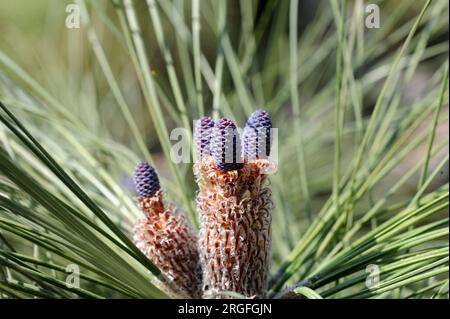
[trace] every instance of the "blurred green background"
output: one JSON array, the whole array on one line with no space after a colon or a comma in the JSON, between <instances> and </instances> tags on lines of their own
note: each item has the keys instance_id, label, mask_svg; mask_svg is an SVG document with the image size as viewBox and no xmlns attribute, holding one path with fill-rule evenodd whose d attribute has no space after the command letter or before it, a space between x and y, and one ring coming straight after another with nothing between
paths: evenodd
<instances>
[{"instance_id":1,"label":"blurred green background","mask_svg":"<svg viewBox=\"0 0 450 319\"><path fill-rule=\"evenodd\" d=\"M263 108L269 112L279 133L279 170L271 179L275 208L273 214L273 273L281 268L292 284L326 265L328 253L333 257L344 251L357 261L351 275L339 274L320 289L342 285L336 296L347 296L345 285L353 280L353 275L364 275L364 250L355 257L346 242L338 251L333 250L352 229L356 231L349 237L354 241L390 222L409 209L419 188L420 166L415 173L412 168L423 163L427 155L428 137L440 95L444 65L448 60L448 0L433 0L406 49L386 90L381 90L400 51L426 1L348 1L343 39L338 34L340 1L299 1L299 12L291 29L290 0L246 1L200 0L200 55L192 48L191 1L157 1L166 49L171 55L186 112L180 111L167 71L170 66L160 47L146 1L133 1L145 48L143 57L134 65L133 56L140 35L127 43L126 38L134 35L119 18L126 11L107 0L86 1L91 28L69 29L65 26L67 0L1 0L0 5L0 97L55 159L129 238L135 218L140 214L134 201L134 190L129 178L137 161L151 154L170 200L193 211L196 188L191 165L170 165L155 129L158 120L151 117L153 102L148 103L143 96L149 84L139 81L139 74L149 71L156 87L156 94L168 131L201 117L195 85L195 58L200 58L202 93L206 115L212 115L217 78L222 78L218 115L232 117L241 127L252 110ZM39 182L40 190L46 190L103 226L78 198L4 126L0 126L2 147L17 167ZM59 207L44 207L29 198L29 194L2 175L0 179L0 191L13 198L20 209L29 207L66 231L71 225L63 218L58 219ZM431 217L400 231L376 245L396 246L407 235L412 242L418 232L434 231L434 222L442 220L438 230L444 233L448 206ZM448 153L448 98L445 94L433 146L441 150L432 157L428 169L428 177ZM444 164L423 196L425 202L414 212L426 216L428 211L418 211L430 203L445 206L434 199L448 192L448 163ZM144 145L139 144L100 65L107 61ZM124 259L116 265L124 285L142 285L139 297L152 295L140 276L128 278L128 270L141 268L128 264L130 257L123 252ZM343 111L340 185L336 186L335 147L338 143L336 106L341 94ZM381 29L364 28L365 5L374 2L381 8ZM18 228L29 224L19 208L16 213L1 210L2 226L13 220ZM388 266L412 252L406 247L380 259L381 264ZM11 242L31 255L36 247L21 236L13 235ZM96 256L96 247L82 238L72 238L89 257ZM430 284L414 286L415 282L401 291L388 292L389 297L404 296ZM347 261L344 253L322 276L337 273ZM425 249L448 246L448 238L425 241ZM354 166L363 135L368 131L367 145L363 145L361 167ZM353 215L355 224L340 223L343 209ZM402 268L390 277L400 281L403 272L423 266L414 262L412 268ZM336 62L341 42L343 47L343 69L339 74ZM357 195L346 197L353 171ZM344 203L336 214L333 187ZM66 247L60 260L62 265L73 252ZM411 177L392 192L391 187L412 172ZM100 59L94 53L99 43L106 56ZM335 81L342 74L343 85L338 94ZM366 297L363 281L354 290ZM142 70L145 57L150 61L151 70ZM371 218L366 220L375 203L381 203ZM117 245L104 241L111 251L120 251ZM93 258L92 266L102 269L104 265ZM298 59L298 69L291 67L291 57ZM304 173L299 148L304 145ZM93 284L92 291L110 295ZM102 262L109 262L110 253L106 253ZM442 256L435 260L448 265ZM187 29L174 26L181 21ZM289 38L294 29L299 37ZM35 232L43 230L32 223ZM309 194L304 193L305 180ZM375 245L369 237L368 245Z\"/></svg>"}]
</instances>

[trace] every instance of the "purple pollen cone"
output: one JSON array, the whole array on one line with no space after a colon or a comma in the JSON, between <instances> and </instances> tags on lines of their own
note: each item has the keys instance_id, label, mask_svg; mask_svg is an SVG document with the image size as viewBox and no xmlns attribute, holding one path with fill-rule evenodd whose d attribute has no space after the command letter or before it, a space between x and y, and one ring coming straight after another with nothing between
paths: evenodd
<instances>
[{"instance_id":1,"label":"purple pollen cone","mask_svg":"<svg viewBox=\"0 0 450 319\"><path fill-rule=\"evenodd\" d=\"M199 120L196 124L194 132L194 138L197 155L200 160L205 156L210 154L210 146L211 136L214 125L214 121L209 117L205 116Z\"/></svg>"},{"instance_id":2,"label":"purple pollen cone","mask_svg":"<svg viewBox=\"0 0 450 319\"><path fill-rule=\"evenodd\" d=\"M213 157L218 168L223 171L228 171L240 169L242 166L240 141L240 137L234 122L226 118L221 118L215 125L212 132L211 143L210 147L212 157Z\"/></svg>"},{"instance_id":3,"label":"purple pollen cone","mask_svg":"<svg viewBox=\"0 0 450 319\"><path fill-rule=\"evenodd\" d=\"M261 110L257 110L251 114L249 118L246 123L243 133L243 150L244 156L248 159L265 159L269 158L272 139L271 135L272 123L268 112Z\"/></svg>"},{"instance_id":4,"label":"purple pollen cone","mask_svg":"<svg viewBox=\"0 0 450 319\"><path fill-rule=\"evenodd\" d=\"M142 161L137 164L135 170L134 177L134 181L137 193L141 197L152 197L160 190L160 186L159 179L153 167L146 162Z\"/></svg>"}]
</instances>

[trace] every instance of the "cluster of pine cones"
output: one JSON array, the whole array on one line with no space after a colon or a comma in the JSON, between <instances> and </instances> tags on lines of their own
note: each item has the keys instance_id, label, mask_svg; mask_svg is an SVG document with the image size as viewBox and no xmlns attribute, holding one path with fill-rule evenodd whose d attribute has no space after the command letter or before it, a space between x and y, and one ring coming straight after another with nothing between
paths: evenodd
<instances>
[{"instance_id":1,"label":"cluster of pine cones","mask_svg":"<svg viewBox=\"0 0 450 319\"><path fill-rule=\"evenodd\" d=\"M273 165L268 159L272 142L271 137L272 124L268 113L257 109L247 121L241 139L235 124L231 120L223 118L215 122L210 117L205 117L198 121L194 133L195 146L198 159L194 165L194 172L199 189L196 200L200 223L199 233L194 232L182 212L171 204L165 205L163 201L163 195L156 172L147 162L141 162L137 165L134 178L138 196L139 205L144 216L136 221L133 239L136 245L167 277L180 296L188 298L207 298L220 296L219 292L230 291L254 298L263 298L266 293L270 260L272 207L271 192L267 185L267 172Z\"/></svg>"}]
</instances>

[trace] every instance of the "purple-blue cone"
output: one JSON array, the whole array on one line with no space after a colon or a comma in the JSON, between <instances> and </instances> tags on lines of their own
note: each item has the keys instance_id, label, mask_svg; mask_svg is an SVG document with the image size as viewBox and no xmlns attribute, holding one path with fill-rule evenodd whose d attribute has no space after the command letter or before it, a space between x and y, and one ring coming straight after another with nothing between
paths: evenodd
<instances>
[{"instance_id":1,"label":"purple-blue cone","mask_svg":"<svg viewBox=\"0 0 450 319\"><path fill-rule=\"evenodd\" d=\"M194 132L194 138L197 155L200 160L205 156L210 154L210 145L212 130L214 126L214 121L209 117L205 116L199 120L196 124Z\"/></svg>"},{"instance_id":2,"label":"purple-blue cone","mask_svg":"<svg viewBox=\"0 0 450 319\"><path fill-rule=\"evenodd\" d=\"M266 159L270 156L271 141L272 143L271 136L272 122L269 115L266 111L261 110L257 110L251 114L249 118L246 123L243 133L243 150L244 156L248 159Z\"/></svg>"},{"instance_id":3,"label":"purple-blue cone","mask_svg":"<svg viewBox=\"0 0 450 319\"><path fill-rule=\"evenodd\" d=\"M210 147L211 151L211 156L213 157L218 168L223 171L229 171L239 169L242 167L240 137L234 122L225 118L223 118L216 122L212 132L211 143Z\"/></svg>"},{"instance_id":4,"label":"purple-blue cone","mask_svg":"<svg viewBox=\"0 0 450 319\"><path fill-rule=\"evenodd\" d=\"M153 167L151 167L148 163L144 161L140 161L137 165L135 169L134 177L134 181L137 193L141 197L151 197L157 193L160 189L159 179Z\"/></svg>"}]
</instances>

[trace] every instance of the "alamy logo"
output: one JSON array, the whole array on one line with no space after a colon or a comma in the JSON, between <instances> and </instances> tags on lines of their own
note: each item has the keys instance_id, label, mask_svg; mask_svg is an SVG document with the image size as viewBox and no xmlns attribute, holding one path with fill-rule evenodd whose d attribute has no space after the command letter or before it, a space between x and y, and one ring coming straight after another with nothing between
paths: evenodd
<instances>
[{"instance_id":1,"label":"alamy logo","mask_svg":"<svg viewBox=\"0 0 450 319\"><path fill-rule=\"evenodd\" d=\"M365 19L365 27L371 29L376 28L376 29L380 28L380 9L378 5L376 4L370 4L366 6L365 11L367 15Z\"/></svg>"},{"instance_id":2,"label":"alamy logo","mask_svg":"<svg viewBox=\"0 0 450 319\"><path fill-rule=\"evenodd\" d=\"M70 264L66 267L65 271L70 274L66 277L65 283L67 288L79 288L80 286L80 269L78 265L76 264Z\"/></svg>"},{"instance_id":3,"label":"alamy logo","mask_svg":"<svg viewBox=\"0 0 450 319\"><path fill-rule=\"evenodd\" d=\"M65 24L68 29L79 29L80 27L80 9L78 5L76 4L68 4L66 7L65 12L68 13L67 18L66 16Z\"/></svg>"},{"instance_id":4,"label":"alamy logo","mask_svg":"<svg viewBox=\"0 0 450 319\"><path fill-rule=\"evenodd\" d=\"M371 289L375 289L379 288L380 284L380 270L378 265L373 264L369 264L366 268L366 273L368 273L368 275L365 282L367 288L373 290Z\"/></svg>"}]
</instances>

